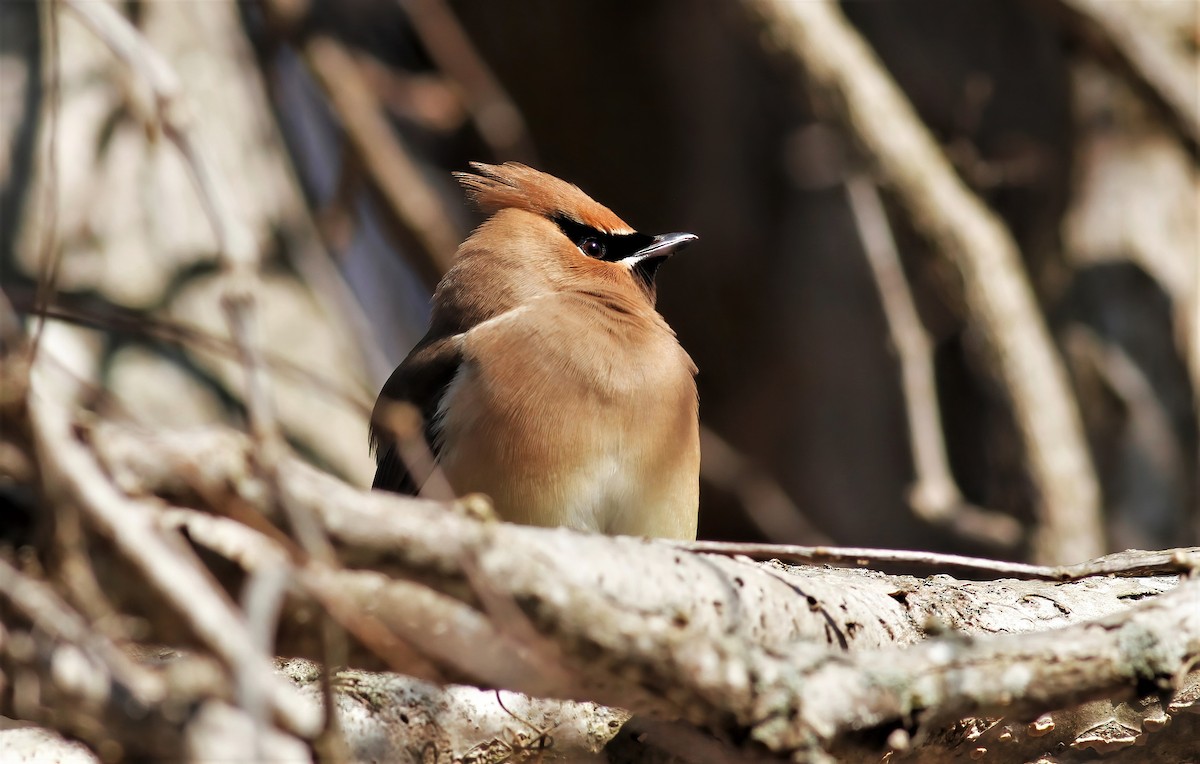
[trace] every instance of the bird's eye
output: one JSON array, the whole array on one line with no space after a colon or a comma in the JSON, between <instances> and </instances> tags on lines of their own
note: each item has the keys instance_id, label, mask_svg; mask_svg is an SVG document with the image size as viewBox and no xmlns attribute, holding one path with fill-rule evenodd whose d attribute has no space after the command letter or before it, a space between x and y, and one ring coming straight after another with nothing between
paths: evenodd
<instances>
[{"instance_id":1,"label":"bird's eye","mask_svg":"<svg viewBox=\"0 0 1200 764\"><path fill-rule=\"evenodd\" d=\"M589 237L582 240L578 245L581 251L590 258L602 259L606 251L604 246L598 239Z\"/></svg>"}]
</instances>

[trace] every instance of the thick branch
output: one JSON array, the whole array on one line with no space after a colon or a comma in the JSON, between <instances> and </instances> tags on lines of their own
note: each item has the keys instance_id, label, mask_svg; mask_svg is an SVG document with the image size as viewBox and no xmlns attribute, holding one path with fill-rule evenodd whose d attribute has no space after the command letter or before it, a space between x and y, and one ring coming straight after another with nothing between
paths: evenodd
<instances>
[{"instance_id":1,"label":"thick branch","mask_svg":"<svg viewBox=\"0 0 1200 764\"><path fill-rule=\"evenodd\" d=\"M1128 696L1187 669L1200 639L1194 586L1125 614L1127 601L1171 590L1175 577L1091 580L1062 584L1029 581L965 582L942 578L920 580L871 572L798 567L685 552L667 543L483 522L439 504L359 491L293 461L282 465L281 483L294 500L309 503L346 561L431 587L442 593L427 606L414 595L388 597L386 576L375 587L329 582L351 606L411 624L454 621L466 616L497 631L486 643L499 652L483 660L476 641L465 651L444 640L433 649L410 630L404 636L430 660L485 683L551 696L593 700L664 718L681 717L708 729L747 732L776 751L835 745L864 728L901 725L913 709L939 720L967 713L1047 711L1094 697ZM179 440L170 448L120 442L131 434L107 427L92 435L110 467L130 485L128 455L152 451L169 460L184 455ZM515 603L542 643L535 645L480 603L499 596ZM918 646L931 619L961 634L980 635L976 643L957 636ZM856 699L845 704L815 701L811 688L824 682L825 697L835 689ZM532 653L537 658L501 682L495 670ZM1020 687L991 681L1006 668L1030 680ZM1133 664L1121 646L1134 644L1150 648ZM1028 635L983 638L989 633L1046 630L1045 638ZM1087 621L1105 614L1115 619L1091 626ZM237 474L220 479L223 486L237 486ZM337 575L370 577L376 573L346 571ZM931 673L946 681L930 687ZM880 697L879 683L894 689Z\"/></svg>"},{"instance_id":2,"label":"thick branch","mask_svg":"<svg viewBox=\"0 0 1200 764\"><path fill-rule=\"evenodd\" d=\"M825 741L850 729L864 730L899 720L914 712L927 721L950 721L965 715L1033 716L1048 708L1058 708L1101 697L1129 697L1156 691L1171 693L1180 686L1180 672L1200 662L1200 581L1191 581L1127 613L1040 634L1010 635L972 641L942 639L904 649L871 651L848 661L798 654L803 666L796 705L809 728ZM785 749L804 742L795 738Z\"/></svg>"}]
</instances>

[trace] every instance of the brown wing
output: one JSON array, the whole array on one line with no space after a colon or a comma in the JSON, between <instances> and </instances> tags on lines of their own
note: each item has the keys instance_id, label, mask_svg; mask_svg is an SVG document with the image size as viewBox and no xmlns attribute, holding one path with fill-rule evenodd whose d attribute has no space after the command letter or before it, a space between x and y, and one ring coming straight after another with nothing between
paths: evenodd
<instances>
[{"instance_id":1,"label":"brown wing","mask_svg":"<svg viewBox=\"0 0 1200 764\"><path fill-rule=\"evenodd\" d=\"M373 488L416 496L421 486L411 473L398 451L395 436L386 423L386 407L390 404L400 402L414 405L423 419L423 433L427 444L436 457L440 448L433 426L440 401L462 363L461 336L444 337L434 340L423 340L396 369L382 388L372 415L370 435L377 465Z\"/></svg>"}]
</instances>

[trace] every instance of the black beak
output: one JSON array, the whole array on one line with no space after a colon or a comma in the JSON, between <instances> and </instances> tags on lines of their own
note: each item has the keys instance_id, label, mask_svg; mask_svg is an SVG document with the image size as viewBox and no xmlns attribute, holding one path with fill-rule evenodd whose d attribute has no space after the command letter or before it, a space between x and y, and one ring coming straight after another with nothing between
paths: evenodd
<instances>
[{"instance_id":1,"label":"black beak","mask_svg":"<svg viewBox=\"0 0 1200 764\"><path fill-rule=\"evenodd\" d=\"M634 253L629 257L642 261L652 258L659 259L665 259L700 238L692 233L669 233L654 237L650 244Z\"/></svg>"},{"instance_id":2,"label":"black beak","mask_svg":"<svg viewBox=\"0 0 1200 764\"><path fill-rule=\"evenodd\" d=\"M670 233L654 237L648 245L630 255L625 261L630 263L632 272L637 276L651 303L655 303L656 297L655 277L659 267L672 255L700 238L692 233Z\"/></svg>"}]
</instances>

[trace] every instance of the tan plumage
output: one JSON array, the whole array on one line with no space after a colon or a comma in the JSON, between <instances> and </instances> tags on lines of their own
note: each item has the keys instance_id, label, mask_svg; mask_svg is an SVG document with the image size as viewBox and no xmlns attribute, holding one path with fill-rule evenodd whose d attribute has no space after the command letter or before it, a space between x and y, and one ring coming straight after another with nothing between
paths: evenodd
<instances>
[{"instance_id":1,"label":"tan plumage","mask_svg":"<svg viewBox=\"0 0 1200 764\"><path fill-rule=\"evenodd\" d=\"M389 401L415 404L424 417L426 435L444 473L457 493L481 492L491 497L500 516L509 521L616 534L695 538L698 493L699 447L695 367L655 308L654 276L661 261L696 238L689 234L644 236L571 184L519 164L473 165L478 173L458 175L477 207L493 214L460 247L453 266L436 289L430 330L383 386L373 419L377 488L415 494L425 476L410 475L382 423Z\"/></svg>"}]
</instances>

